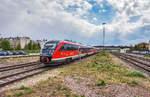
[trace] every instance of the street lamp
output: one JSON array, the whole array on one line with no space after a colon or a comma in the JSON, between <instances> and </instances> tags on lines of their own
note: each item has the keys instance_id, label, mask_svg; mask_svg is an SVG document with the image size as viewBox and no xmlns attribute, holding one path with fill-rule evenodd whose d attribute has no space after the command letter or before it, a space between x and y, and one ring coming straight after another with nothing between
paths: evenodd
<instances>
[{"instance_id":1,"label":"street lamp","mask_svg":"<svg viewBox=\"0 0 150 97\"><path fill-rule=\"evenodd\" d=\"M103 49L104 51L105 41L105 24L107 23L102 23L103 29Z\"/></svg>"}]
</instances>

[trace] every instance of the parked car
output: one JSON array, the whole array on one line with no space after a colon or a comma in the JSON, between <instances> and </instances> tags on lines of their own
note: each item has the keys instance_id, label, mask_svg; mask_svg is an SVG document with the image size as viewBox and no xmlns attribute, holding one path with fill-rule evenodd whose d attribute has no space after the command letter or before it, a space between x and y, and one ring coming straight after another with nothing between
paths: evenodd
<instances>
[{"instance_id":1,"label":"parked car","mask_svg":"<svg viewBox=\"0 0 150 97\"><path fill-rule=\"evenodd\" d=\"M6 52L0 52L0 56L5 56L9 54Z\"/></svg>"},{"instance_id":2,"label":"parked car","mask_svg":"<svg viewBox=\"0 0 150 97\"><path fill-rule=\"evenodd\" d=\"M13 52L13 55L19 55L19 53L17 52Z\"/></svg>"},{"instance_id":3,"label":"parked car","mask_svg":"<svg viewBox=\"0 0 150 97\"><path fill-rule=\"evenodd\" d=\"M7 51L8 55L13 55L13 52Z\"/></svg>"},{"instance_id":4,"label":"parked car","mask_svg":"<svg viewBox=\"0 0 150 97\"><path fill-rule=\"evenodd\" d=\"M25 55L27 54L23 51L21 51L17 53L19 53L19 55Z\"/></svg>"}]
</instances>

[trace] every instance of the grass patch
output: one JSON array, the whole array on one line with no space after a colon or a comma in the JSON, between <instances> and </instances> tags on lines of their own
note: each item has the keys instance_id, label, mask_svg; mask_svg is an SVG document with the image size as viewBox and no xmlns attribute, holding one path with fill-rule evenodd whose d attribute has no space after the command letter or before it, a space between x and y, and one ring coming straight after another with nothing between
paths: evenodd
<instances>
[{"instance_id":1,"label":"grass patch","mask_svg":"<svg viewBox=\"0 0 150 97\"><path fill-rule=\"evenodd\" d=\"M17 97L24 95L23 94L23 92L19 92L17 93L16 93L12 96Z\"/></svg>"},{"instance_id":2,"label":"grass patch","mask_svg":"<svg viewBox=\"0 0 150 97\"><path fill-rule=\"evenodd\" d=\"M134 80L128 83L130 86L134 86L139 85L137 84L139 83Z\"/></svg>"},{"instance_id":3,"label":"grass patch","mask_svg":"<svg viewBox=\"0 0 150 97\"><path fill-rule=\"evenodd\" d=\"M11 95L6 96L8 97L18 97L23 96L23 92L18 92Z\"/></svg>"},{"instance_id":4,"label":"grass patch","mask_svg":"<svg viewBox=\"0 0 150 97\"><path fill-rule=\"evenodd\" d=\"M148 79L146 80L146 78L144 74L140 72L136 72L127 68L127 67L116 64L113 63L112 59L113 57L107 52L103 53L103 52L91 57L87 59L86 60L86 61L78 63L73 64L64 68L62 68L62 72L64 73L60 73L60 76L64 76L64 77L68 76L74 78L75 78L79 76L83 77L88 78L96 83L96 85L101 86L105 85L106 83L109 84L127 84L132 82L133 80L132 76L133 77L137 76L134 79L135 80L143 80L143 77L147 82L148 80ZM101 81L99 80L100 78L101 80Z\"/></svg>"},{"instance_id":5,"label":"grass patch","mask_svg":"<svg viewBox=\"0 0 150 97\"><path fill-rule=\"evenodd\" d=\"M105 86L106 84L104 80L101 80L100 82L95 85L99 86Z\"/></svg>"},{"instance_id":6,"label":"grass patch","mask_svg":"<svg viewBox=\"0 0 150 97\"><path fill-rule=\"evenodd\" d=\"M18 90L14 93L10 95L9 93L8 97L19 97L24 95L28 95L36 92L32 89L28 87L26 87L23 85L19 88L15 90Z\"/></svg>"},{"instance_id":7,"label":"grass patch","mask_svg":"<svg viewBox=\"0 0 150 97\"><path fill-rule=\"evenodd\" d=\"M132 77L137 77L146 78L146 77L142 72L136 71L131 71L133 72L129 72L125 75L127 76Z\"/></svg>"},{"instance_id":8,"label":"grass patch","mask_svg":"<svg viewBox=\"0 0 150 97\"><path fill-rule=\"evenodd\" d=\"M150 58L150 55L144 55L145 57Z\"/></svg>"},{"instance_id":9,"label":"grass patch","mask_svg":"<svg viewBox=\"0 0 150 97\"><path fill-rule=\"evenodd\" d=\"M34 60L35 58L35 60L39 59L39 56L34 56L30 57L17 57L4 59L0 59L0 62L6 64L8 62L9 63L14 62L12 63L17 62L21 62L19 61L23 62L27 62L32 60L30 59Z\"/></svg>"},{"instance_id":10,"label":"grass patch","mask_svg":"<svg viewBox=\"0 0 150 97\"><path fill-rule=\"evenodd\" d=\"M50 77L46 80L44 80L39 83L35 86L29 87L23 86L23 85L19 88L13 91L13 93L9 94L8 97L21 97L19 96L28 97L75 97L74 95L78 95L76 97L81 97L80 95L72 93L72 91L67 87L63 85L61 80L59 79L61 78L56 77L50 78Z\"/></svg>"},{"instance_id":11,"label":"grass patch","mask_svg":"<svg viewBox=\"0 0 150 97\"><path fill-rule=\"evenodd\" d=\"M24 86L23 84L19 89L20 90L26 90L30 88Z\"/></svg>"}]
</instances>

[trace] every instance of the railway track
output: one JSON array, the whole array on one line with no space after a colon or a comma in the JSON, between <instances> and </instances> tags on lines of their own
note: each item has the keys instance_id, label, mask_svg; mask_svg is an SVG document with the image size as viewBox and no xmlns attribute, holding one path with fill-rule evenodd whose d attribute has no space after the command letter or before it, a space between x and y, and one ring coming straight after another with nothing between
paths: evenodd
<instances>
[{"instance_id":1,"label":"railway track","mask_svg":"<svg viewBox=\"0 0 150 97\"><path fill-rule=\"evenodd\" d=\"M26 78L34 75L39 74L43 72L51 69L56 68L57 68L62 66L64 66L59 64L64 64L64 65L68 64L69 66L69 64L77 61L79 60L74 61L76 60L73 61L68 63L62 63L53 65L49 67L46 66L40 62L39 61L33 62L22 64L15 65L11 65L3 67L0 67L0 88L1 88L13 82L15 82Z\"/></svg>"},{"instance_id":2,"label":"railway track","mask_svg":"<svg viewBox=\"0 0 150 97\"><path fill-rule=\"evenodd\" d=\"M10 70L16 69L20 68L25 67L36 65L40 63L40 61L35 61L37 62L32 62L21 64L16 65L12 65L0 67L0 72Z\"/></svg>"},{"instance_id":3,"label":"railway track","mask_svg":"<svg viewBox=\"0 0 150 97\"><path fill-rule=\"evenodd\" d=\"M148 74L149 76L150 74L150 59L143 57L133 55L121 53L115 52L112 53L112 54L117 57L131 64L132 64L137 67L141 70Z\"/></svg>"},{"instance_id":4,"label":"railway track","mask_svg":"<svg viewBox=\"0 0 150 97\"><path fill-rule=\"evenodd\" d=\"M127 54L127 55L132 57L137 58L144 61L150 62L150 58L148 58L144 57L131 54Z\"/></svg>"},{"instance_id":5,"label":"railway track","mask_svg":"<svg viewBox=\"0 0 150 97\"><path fill-rule=\"evenodd\" d=\"M16 81L26 78L30 76L32 76L40 73L49 69L44 67L46 67L46 66L42 64L38 61L37 62L33 62L22 64L10 66L2 67L0 67L0 87L2 87Z\"/></svg>"}]
</instances>

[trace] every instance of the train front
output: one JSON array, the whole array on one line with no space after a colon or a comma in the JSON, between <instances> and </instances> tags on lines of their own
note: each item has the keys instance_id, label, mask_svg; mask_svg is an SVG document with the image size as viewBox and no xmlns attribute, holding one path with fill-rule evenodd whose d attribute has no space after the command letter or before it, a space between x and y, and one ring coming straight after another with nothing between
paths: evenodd
<instances>
[{"instance_id":1,"label":"train front","mask_svg":"<svg viewBox=\"0 0 150 97\"><path fill-rule=\"evenodd\" d=\"M45 63L51 63L51 60L54 53L59 42L60 41L49 41L45 43L43 48L41 49L40 56L40 62Z\"/></svg>"}]
</instances>

